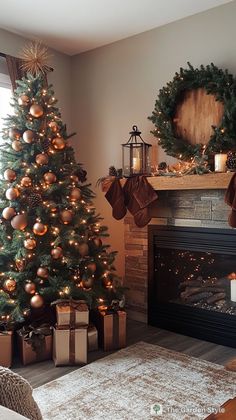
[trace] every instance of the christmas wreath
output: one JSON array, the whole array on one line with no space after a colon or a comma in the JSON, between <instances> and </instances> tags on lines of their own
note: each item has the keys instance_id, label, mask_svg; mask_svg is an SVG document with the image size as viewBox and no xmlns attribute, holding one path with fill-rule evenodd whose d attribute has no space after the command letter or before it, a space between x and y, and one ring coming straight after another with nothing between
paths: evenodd
<instances>
[{"instance_id":1,"label":"christmas wreath","mask_svg":"<svg viewBox=\"0 0 236 420\"><path fill-rule=\"evenodd\" d=\"M204 154L209 155L216 152L224 151L226 152L236 148L236 79L226 70L219 69L213 64L205 66L201 65L200 68L194 68L189 62L187 69L180 68L179 73L175 73L173 80L160 90L158 97L155 103L155 108L152 114L149 118L156 127L152 132L158 141L168 155L187 161L195 157L200 157ZM224 106L223 116L219 126L212 126L213 132L206 146L200 143L196 144L191 144L189 140L181 138L176 135L173 121L177 105L185 91L199 88L204 88L207 94L211 94L215 96L216 101L221 101Z\"/></svg>"}]
</instances>

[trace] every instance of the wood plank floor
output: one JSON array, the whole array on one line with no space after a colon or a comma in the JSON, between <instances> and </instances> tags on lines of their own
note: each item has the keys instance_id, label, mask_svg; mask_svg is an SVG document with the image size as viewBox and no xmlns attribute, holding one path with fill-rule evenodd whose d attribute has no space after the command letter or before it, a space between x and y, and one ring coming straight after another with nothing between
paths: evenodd
<instances>
[{"instance_id":1,"label":"wood plank floor","mask_svg":"<svg viewBox=\"0 0 236 420\"><path fill-rule=\"evenodd\" d=\"M147 325L143 323L131 320L128 320L127 327L127 345L131 345L139 341L142 341L154 344L173 350L187 354L191 356L206 360L215 363L224 365L227 361L236 356L236 349L223 346L178 334L168 331ZM17 372L28 380L34 388L66 374L78 368L78 366L72 367L54 367L53 361L46 361L23 367L16 361L13 367L13 371ZM90 363L98 359L109 355L110 353L99 350L94 352L89 353L88 362Z\"/></svg>"}]
</instances>

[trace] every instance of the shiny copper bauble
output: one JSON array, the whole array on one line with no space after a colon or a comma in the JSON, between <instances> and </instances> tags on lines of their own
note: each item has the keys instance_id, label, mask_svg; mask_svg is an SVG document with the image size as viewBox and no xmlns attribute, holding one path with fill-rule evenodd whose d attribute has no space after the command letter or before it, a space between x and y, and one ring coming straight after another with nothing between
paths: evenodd
<instances>
[{"instance_id":1,"label":"shiny copper bauble","mask_svg":"<svg viewBox=\"0 0 236 420\"><path fill-rule=\"evenodd\" d=\"M51 254L53 259L58 259L62 257L63 255L63 253L62 248L58 247L57 247L53 249L52 248Z\"/></svg>"},{"instance_id":2,"label":"shiny copper bauble","mask_svg":"<svg viewBox=\"0 0 236 420\"><path fill-rule=\"evenodd\" d=\"M21 151L23 146L22 145L20 141L18 140L14 140L12 143L12 149L18 152Z\"/></svg>"},{"instance_id":3,"label":"shiny copper bauble","mask_svg":"<svg viewBox=\"0 0 236 420\"><path fill-rule=\"evenodd\" d=\"M73 183L74 181L75 183L79 181L79 180L78 176L74 175L71 175L70 177Z\"/></svg>"},{"instance_id":4,"label":"shiny copper bauble","mask_svg":"<svg viewBox=\"0 0 236 420\"><path fill-rule=\"evenodd\" d=\"M95 262L92 262L88 264L87 267L93 274L95 271L96 271L97 267Z\"/></svg>"},{"instance_id":5,"label":"shiny copper bauble","mask_svg":"<svg viewBox=\"0 0 236 420\"><path fill-rule=\"evenodd\" d=\"M43 153L37 155L36 156L35 160L37 164L42 165L47 165L49 160L48 155Z\"/></svg>"},{"instance_id":6,"label":"shiny copper bauble","mask_svg":"<svg viewBox=\"0 0 236 420\"><path fill-rule=\"evenodd\" d=\"M27 282L25 285L24 289L26 293L31 294L35 294L36 290L36 286L35 283L34 283L30 281L31 282Z\"/></svg>"},{"instance_id":7,"label":"shiny copper bauble","mask_svg":"<svg viewBox=\"0 0 236 420\"><path fill-rule=\"evenodd\" d=\"M9 220L16 215L16 212L14 208L10 207L6 207L2 212L2 216L4 219Z\"/></svg>"},{"instance_id":8,"label":"shiny copper bauble","mask_svg":"<svg viewBox=\"0 0 236 420\"><path fill-rule=\"evenodd\" d=\"M103 286L107 288L108 288L112 285L112 281L109 277L105 277L103 280Z\"/></svg>"},{"instance_id":9,"label":"shiny copper bauble","mask_svg":"<svg viewBox=\"0 0 236 420\"><path fill-rule=\"evenodd\" d=\"M60 216L61 220L63 223L64 224L68 224L72 221L73 217L73 214L71 210L64 210L60 212Z\"/></svg>"},{"instance_id":10,"label":"shiny copper bauble","mask_svg":"<svg viewBox=\"0 0 236 420\"><path fill-rule=\"evenodd\" d=\"M94 279L91 277L87 277L89 278L83 278L82 281L82 287L85 289L91 289L93 287Z\"/></svg>"},{"instance_id":11,"label":"shiny copper bauble","mask_svg":"<svg viewBox=\"0 0 236 420\"><path fill-rule=\"evenodd\" d=\"M48 173L45 173L43 177L44 177L44 179L47 184L51 184L55 183L57 179L55 174L51 172L46 172Z\"/></svg>"},{"instance_id":12,"label":"shiny copper bauble","mask_svg":"<svg viewBox=\"0 0 236 420\"><path fill-rule=\"evenodd\" d=\"M75 188L72 189L70 195L70 200L72 201L76 201L80 199L81 197L81 191L80 189L75 187Z\"/></svg>"},{"instance_id":13,"label":"shiny copper bauble","mask_svg":"<svg viewBox=\"0 0 236 420\"><path fill-rule=\"evenodd\" d=\"M21 95L18 99L18 104L21 106L27 106L29 103L30 102L30 98L26 95Z\"/></svg>"},{"instance_id":14,"label":"shiny copper bauble","mask_svg":"<svg viewBox=\"0 0 236 420\"><path fill-rule=\"evenodd\" d=\"M54 149L59 150L63 150L65 148L66 144L65 140L61 137L57 137L52 140L52 144L54 148Z\"/></svg>"},{"instance_id":15,"label":"shiny copper bauble","mask_svg":"<svg viewBox=\"0 0 236 420\"><path fill-rule=\"evenodd\" d=\"M49 123L49 126L53 132L57 132L58 128L58 126L56 122L52 121Z\"/></svg>"},{"instance_id":16,"label":"shiny copper bauble","mask_svg":"<svg viewBox=\"0 0 236 420\"><path fill-rule=\"evenodd\" d=\"M26 214L19 214L21 215L17 215L12 218L11 223L12 227L17 230L24 230L27 225L27 218Z\"/></svg>"},{"instance_id":17,"label":"shiny copper bauble","mask_svg":"<svg viewBox=\"0 0 236 420\"><path fill-rule=\"evenodd\" d=\"M14 170L10 169L6 169L4 172L3 177L4 175L4 179L10 182L13 182L16 178L16 174Z\"/></svg>"},{"instance_id":18,"label":"shiny copper bauble","mask_svg":"<svg viewBox=\"0 0 236 420\"><path fill-rule=\"evenodd\" d=\"M13 292L16 288L16 281L13 279L7 279L4 283L4 289L9 292Z\"/></svg>"},{"instance_id":19,"label":"shiny copper bauble","mask_svg":"<svg viewBox=\"0 0 236 420\"><path fill-rule=\"evenodd\" d=\"M42 235L46 234L47 230L48 230L47 226L40 222L36 222L33 226L33 231L36 235L40 236L44 236Z\"/></svg>"},{"instance_id":20,"label":"shiny copper bauble","mask_svg":"<svg viewBox=\"0 0 236 420\"><path fill-rule=\"evenodd\" d=\"M16 129L12 128L10 128L8 134L11 140L19 140L21 136L20 131Z\"/></svg>"},{"instance_id":21,"label":"shiny copper bauble","mask_svg":"<svg viewBox=\"0 0 236 420\"><path fill-rule=\"evenodd\" d=\"M79 243L78 250L79 252L82 257L88 255L89 251L89 248L87 243L81 243L80 245Z\"/></svg>"},{"instance_id":22,"label":"shiny copper bauble","mask_svg":"<svg viewBox=\"0 0 236 420\"><path fill-rule=\"evenodd\" d=\"M37 244L35 239L31 238L24 240L24 247L29 250L31 250L35 248Z\"/></svg>"},{"instance_id":23,"label":"shiny copper bauble","mask_svg":"<svg viewBox=\"0 0 236 420\"><path fill-rule=\"evenodd\" d=\"M17 268L20 272L23 271L26 266L26 262L25 259L16 259L15 263Z\"/></svg>"},{"instance_id":24,"label":"shiny copper bauble","mask_svg":"<svg viewBox=\"0 0 236 420\"><path fill-rule=\"evenodd\" d=\"M22 178L20 184L22 185L20 186L26 187L30 187L32 185L32 181L30 177L26 176Z\"/></svg>"},{"instance_id":25,"label":"shiny copper bauble","mask_svg":"<svg viewBox=\"0 0 236 420\"><path fill-rule=\"evenodd\" d=\"M51 212L53 213L57 212L57 208L56 203L52 201L48 201L48 205Z\"/></svg>"},{"instance_id":26,"label":"shiny copper bauble","mask_svg":"<svg viewBox=\"0 0 236 420\"><path fill-rule=\"evenodd\" d=\"M101 247L102 246L102 242L100 238L94 238L93 241L94 245L98 246L96 247Z\"/></svg>"},{"instance_id":27,"label":"shiny copper bauble","mask_svg":"<svg viewBox=\"0 0 236 420\"><path fill-rule=\"evenodd\" d=\"M44 113L43 110L42 106L41 106L37 104L33 104L33 106L32 104L29 111L32 116L36 118L40 118L43 114Z\"/></svg>"},{"instance_id":28,"label":"shiny copper bauble","mask_svg":"<svg viewBox=\"0 0 236 420\"><path fill-rule=\"evenodd\" d=\"M42 296L38 294L36 294L31 298L30 303L31 307L36 309L41 308L44 304L44 300Z\"/></svg>"},{"instance_id":29,"label":"shiny copper bauble","mask_svg":"<svg viewBox=\"0 0 236 420\"><path fill-rule=\"evenodd\" d=\"M24 142L29 144L33 142L35 134L32 130L26 130L23 134L23 138Z\"/></svg>"},{"instance_id":30,"label":"shiny copper bauble","mask_svg":"<svg viewBox=\"0 0 236 420\"><path fill-rule=\"evenodd\" d=\"M17 188L10 188L8 189L7 189L5 194L7 199L10 200L14 200L19 196L19 192Z\"/></svg>"},{"instance_id":31,"label":"shiny copper bauble","mask_svg":"<svg viewBox=\"0 0 236 420\"><path fill-rule=\"evenodd\" d=\"M47 268L45 267L39 267L37 271L37 276L44 279L47 279L49 275L49 272Z\"/></svg>"}]
</instances>

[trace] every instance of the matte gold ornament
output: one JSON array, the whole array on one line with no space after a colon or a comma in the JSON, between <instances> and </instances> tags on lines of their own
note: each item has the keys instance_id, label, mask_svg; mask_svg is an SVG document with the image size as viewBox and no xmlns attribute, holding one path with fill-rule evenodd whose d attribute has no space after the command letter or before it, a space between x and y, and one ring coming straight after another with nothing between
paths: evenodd
<instances>
[{"instance_id":1,"label":"matte gold ornament","mask_svg":"<svg viewBox=\"0 0 236 420\"><path fill-rule=\"evenodd\" d=\"M26 293L31 294L35 294L36 290L36 286L35 283L34 283L30 281L26 283L24 288Z\"/></svg>"},{"instance_id":2,"label":"matte gold ornament","mask_svg":"<svg viewBox=\"0 0 236 420\"><path fill-rule=\"evenodd\" d=\"M45 173L43 177L44 177L45 182L48 184L52 184L56 182L57 178L55 174L51 172L46 172L48 173Z\"/></svg>"},{"instance_id":3,"label":"matte gold ornament","mask_svg":"<svg viewBox=\"0 0 236 420\"><path fill-rule=\"evenodd\" d=\"M12 149L18 152L22 150L23 147L20 141L18 140L14 140L12 143Z\"/></svg>"},{"instance_id":4,"label":"matte gold ornament","mask_svg":"<svg viewBox=\"0 0 236 420\"><path fill-rule=\"evenodd\" d=\"M16 172L14 170L10 169L6 169L4 172L3 177L4 175L4 179L10 182L13 182L16 178Z\"/></svg>"},{"instance_id":5,"label":"matte gold ornament","mask_svg":"<svg viewBox=\"0 0 236 420\"><path fill-rule=\"evenodd\" d=\"M42 296L38 294L36 294L31 298L30 303L31 307L37 309L42 308L44 304L44 300Z\"/></svg>"},{"instance_id":6,"label":"matte gold ornament","mask_svg":"<svg viewBox=\"0 0 236 420\"><path fill-rule=\"evenodd\" d=\"M35 134L32 130L26 130L23 134L23 138L24 142L29 144L33 142Z\"/></svg>"},{"instance_id":7,"label":"matte gold ornament","mask_svg":"<svg viewBox=\"0 0 236 420\"><path fill-rule=\"evenodd\" d=\"M16 215L16 212L14 208L10 207L6 207L3 211L2 213L2 217L7 220L9 220Z\"/></svg>"},{"instance_id":8,"label":"matte gold ornament","mask_svg":"<svg viewBox=\"0 0 236 420\"><path fill-rule=\"evenodd\" d=\"M68 224L72 221L73 217L73 214L71 210L64 210L60 212L60 216L61 220L63 223L64 224Z\"/></svg>"},{"instance_id":9,"label":"matte gold ornament","mask_svg":"<svg viewBox=\"0 0 236 420\"><path fill-rule=\"evenodd\" d=\"M21 186L24 187L30 187L32 185L32 181L30 177L26 176L22 178L20 184L21 182Z\"/></svg>"},{"instance_id":10,"label":"matte gold ornament","mask_svg":"<svg viewBox=\"0 0 236 420\"><path fill-rule=\"evenodd\" d=\"M70 200L72 201L76 201L80 200L81 196L81 190L78 188L76 187L72 189L70 195Z\"/></svg>"},{"instance_id":11,"label":"matte gold ornament","mask_svg":"<svg viewBox=\"0 0 236 420\"><path fill-rule=\"evenodd\" d=\"M35 248L37 244L35 239L31 238L24 240L24 247L29 250L31 250Z\"/></svg>"},{"instance_id":12,"label":"matte gold ornament","mask_svg":"<svg viewBox=\"0 0 236 420\"><path fill-rule=\"evenodd\" d=\"M9 292L13 292L16 288L16 281L13 279L7 279L4 283L4 289Z\"/></svg>"},{"instance_id":13,"label":"matte gold ornament","mask_svg":"<svg viewBox=\"0 0 236 420\"><path fill-rule=\"evenodd\" d=\"M42 165L47 165L49 160L48 155L43 153L37 155L36 156L35 160L37 164Z\"/></svg>"},{"instance_id":14,"label":"matte gold ornament","mask_svg":"<svg viewBox=\"0 0 236 420\"><path fill-rule=\"evenodd\" d=\"M27 225L27 215L25 214L19 214L21 215L17 215L12 218L11 223L12 227L17 230L24 230Z\"/></svg>"},{"instance_id":15,"label":"matte gold ornament","mask_svg":"<svg viewBox=\"0 0 236 420\"><path fill-rule=\"evenodd\" d=\"M81 243L78 248L80 255L83 257L87 255L88 255L89 251L89 248L87 243Z\"/></svg>"},{"instance_id":16,"label":"matte gold ornament","mask_svg":"<svg viewBox=\"0 0 236 420\"><path fill-rule=\"evenodd\" d=\"M85 289L91 289L93 287L94 279L91 277L87 277L89 278L83 278L82 281L82 287Z\"/></svg>"},{"instance_id":17,"label":"matte gold ornament","mask_svg":"<svg viewBox=\"0 0 236 420\"><path fill-rule=\"evenodd\" d=\"M52 144L54 148L54 149L59 150L63 150L65 148L66 144L65 140L61 137L57 137L52 140Z\"/></svg>"},{"instance_id":18,"label":"matte gold ornament","mask_svg":"<svg viewBox=\"0 0 236 420\"><path fill-rule=\"evenodd\" d=\"M6 193L6 198L9 200L15 200L19 195L19 190L16 188L9 188L8 190L7 188L5 195Z\"/></svg>"},{"instance_id":19,"label":"matte gold ornament","mask_svg":"<svg viewBox=\"0 0 236 420\"><path fill-rule=\"evenodd\" d=\"M101 247L102 246L102 242L100 238L95 238L94 237L93 242L97 247Z\"/></svg>"},{"instance_id":20,"label":"matte gold ornament","mask_svg":"<svg viewBox=\"0 0 236 420\"><path fill-rule=\"evenodd\" d=\"M21 134L19 130L12 128L10 128L9 131L9 136L11 140L19 140L21 136Z\"/></svg>"},{"instance_id":21,"label":"matte gold ornament","mask_svg":"<svg viewBox=\"0 0 236 420\"><path fill-rule=\"evenodd\" d=\"M58 131L58 126L56 122L52 121L49 123L49 126L54 133Z\"/></svg>"},{"instance_id":22,"label":"matte gold ornament","mask_svg":"<svg viewBox=\"0 0 236 420\"><path fill-rule=\"evenodd\" d=\"M40 222L38 222L33 225L33 231L36 235L40 236L44 236L42 235L46 234L47 230L48 230L47 226Z\"/></svg>"},{"instance_id":23,"label":"matte gold ornament","mask_svg":"<svg viewBox=\"0 0 236 420\"><path fill-rule=\"evenodd\" d=\"M33 104L32 106L31 104L30 111L29 109L31 115L36 118L39 118L43 116L44 112L42 106L37 104Z\"/></svg>"},{"instance_id":24,"label":"matte gold ornament","mask_svg":"<svg viewBox=\"0 0 236 420\"><path fill-rule=\"evenodd\" d=\"M61 247L57 247L53 249L52 248L51 255L53 259L58 259L62 258L63 254L63 251Z\"/></svg>"},{"instance_id":25,"label":"matte gold ornament","mask_svg":"<svg viewBox=\"0 0 236 420\"><path fill-rule=\"evenodd\" d=\"M30 102L30 98L26 95L21 95L18 99L18 104L21 106L27 106L29 103Z\"/></svg>"},{"instance_id":26,"label":"matte gold ornament","mask_svg":"<svg viewBox=\"0 0 236 420\"><path fill-rule=\"evenodd\" d=\"M47 268L45 267L39 267L37 271L37 276L44 279L47 279L49 275L49 272Z\"/></svg>"},{"instance_id":27,"label":"matte gold ornament","mask_svg":"<svg viewBox=\"0 0 236 420\"><path fill-rule=\"evenodd\" d=\"M92 262L88 264L87 267L93 274L95 271L96 271L97 267L95 262Z\"/></svg>"}]
</instances>

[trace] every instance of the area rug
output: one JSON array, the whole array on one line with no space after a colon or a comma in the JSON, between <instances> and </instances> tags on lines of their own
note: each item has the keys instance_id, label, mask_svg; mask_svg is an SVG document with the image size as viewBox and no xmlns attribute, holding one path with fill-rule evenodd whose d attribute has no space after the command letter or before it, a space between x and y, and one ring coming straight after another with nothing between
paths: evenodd
<instances>
[{"instance_id":1,"label":"area rug","mask_svg":"<svg viewBox=\"0 0 236 420\"><path fill-rule=\"evenodd\" d=\"M34 390L34 396L41 409L44 420L105 420L147 420L155 417L170 420L204 419L212 410L217 410L222 403L236 395L236 374L225 370L222 366L214 364L201 360L154 345L143 342L140 342L90 364L44 385Z\"/></svg>"}]
</instances>

